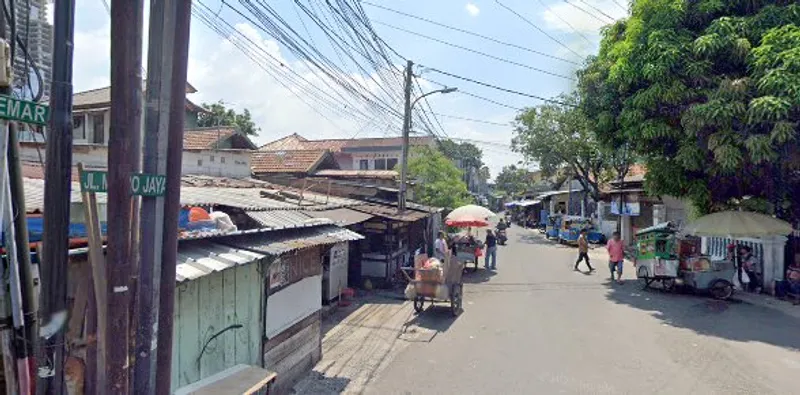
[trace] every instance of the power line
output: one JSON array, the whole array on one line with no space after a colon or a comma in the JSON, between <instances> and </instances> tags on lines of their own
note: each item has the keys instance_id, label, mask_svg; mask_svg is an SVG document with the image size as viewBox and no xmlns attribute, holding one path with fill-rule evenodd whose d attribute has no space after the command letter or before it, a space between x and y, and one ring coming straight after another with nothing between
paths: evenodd
<instances>
[{"instance_id":1,"label":"power line","mask_svg":"<svg viewBox=\"0 0 800 395\"><path fill-rule=\"evenodd\" d=\"M375 21L375 23L410 34L425 38L429 40L460 49L487 57L499 61L535 71L557 77L569 80L574 80L574 78L549 71L500 57L452 43L409 30L402 28L383 22Z\"/></svg>"},{"instance_id":2,"label":"power line","mask_svg":"<svg viewBox=\"0 0 800 395\"><path fill-rule=\"evenodd\" d=\"M411 18L419 20L438 26L448 29L477 37L499 44L518 49L539 55L553 59L577 65L579 65L579 63L563 58L532 49L530 48L507 42L463 29L451 26L438 22L422 17L400 11L387 7L362 0L361 3Z\"/></svg>"},{"instance_id":3,"label":"power line","mask_svg":"<svg viewBox=\"0 0 800 395\"><path fill-rule=\"evenodd\" d=\"M502 123L490 121L481 120L472 118L458 116L431 112L431 114L443 117L478 123L488 124L492 125L501 126L509 126L509 123ZM424 109L423 112L427 112Z\"/></svg>"},{"instance_id":4,"label":"power line","mask_svg":"<svg viewBox=\"0 0 800 395\"><path fill-rule=\"evenodd\" d=\"M465 90L460 88L454 93L462 94L468 96L487 102L503 107L519 111L522 111L522 108L512 106L498 101L481 96ZM442 87L448 87L448 85L442 83L428 78L417 77L425 80Z\"/></svg>"},{"instance_id":5,"label":"power line","mask_svg":"<svg viewBox=\"0 0 800 395\"><path fill-rule=\"evenodd\" d=\"M628 11L627 7L625 7L621 4L620 4L618 0L613 0L613 3L619 7L621 9L627 13Z\"/></svg>"},{"instance_id":6,"label":"power line","mask_svg":"<svg viewBox=\"0 0 800 395\"><path fill-rule=\"evenodd\" d=\"M597 20L602 23L606 24L609 22L600 18L596 15L579 6L578 5L567 0L562 0L566 3L579 10Z\"/></svg>"},{"instance_id":7,"label":"power line","mask_svg":"<svg viewBox=\"0 0 800 395\"><path fill-rule=\"evenodd\" d=\"M542 29L525 17L499 1L500 0L495 0L496 3L507 10L512 13L525 22L564 48L571 52L577 56L582 58L583 56L578 53L566 45L565 44Z\"/></svg>"},{"instance_id":8,"label":"power line","mask_svg":"<svg viewBox=\"0 0 800 395\"><path fill-rule=\"evenodd\" d=\"M586 0L578 0L585 4L589 7L595 10L607 18L608 18L612 21L616 20L617 19L609 15L600 9L587 2Z\"/></svg>"},{"instance_id":9,"label":"power line","mask_svg":"<svg viewBox=\"0 0 800 395\"><path fill-rule=\"evenodd\" d=\"M569 22L563 18L554 11L546 4L542 0L538 0L543 7L557 18L568 26L577 34L590 44L593 44L591 40L578 30Z\"/></svg>"},{"instance_id":10,"label":"power line","mask_svg":"<svg viewBox=\"0 0 800 395\"><path fill-rule=\"evenodd\" d=\"M428 67L425 69L434 72L448 76L490 88L518 95L537 99L543 101L563 105L573 107L577 106L556 100L552 99L548 99L540 96L509 89L501 87L480 81L466 77L461 76L440 70L433 68Z\"/></svg>"}]
</instances>

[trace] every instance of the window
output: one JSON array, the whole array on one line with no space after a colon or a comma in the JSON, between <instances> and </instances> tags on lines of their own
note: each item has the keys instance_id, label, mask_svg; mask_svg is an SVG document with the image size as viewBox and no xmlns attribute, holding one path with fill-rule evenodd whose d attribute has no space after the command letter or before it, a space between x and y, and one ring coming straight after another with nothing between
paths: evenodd
<instances>
[{"instance_id":1,"label":"window","mask_svg":"<svg viewBox=\"0 0 800 395\"><path fill-rule=\"evenodd\" d=\"M396 158L389 158L391 159L387 159L387 170L391 170L395 169L398 163L398 159Z\"/></svg>"},{"instance_id":2,"label":"window","mask_svg":"<svg viewBox=\"0 0 800 395\"><path fill-rule=\"evenodd\" d=\"M73 116L72 124L73 130L73 140L86 140L85 118L83 114L79 115Z\"/></svg>"},{"instance_id":3,"label":"window","mask_svg":"<svg viewBox=\"0 0 800 395\"><path fill-rule=\"evenodd\" d=\"M202 159L198 159L197 162L197 166L201 166L203 165L203 161Z\"/></svg>"},{"instance_id":4,"label":"window","mask_svg":"<svg viewBox=\"0 0 800 395\"><path fill-rule=\"evenodd\" d=\"M213 162L211 163L215 162L215 156L211 155L210 158L210 162Z\"/></svg>"},{"instance_id":5,"label":"window","mask_svg":"<svg viewBox=\"0 0 800 395\"><path fill-rule=\"evenodd\" d=\"M363 159L359 161L359 169L362 170L369 170L369 161L365 159Z\"/></svg>"},{"instance_id":6,"label":"window","mask_svg":"<svg viewBox=\"0 0 800 395\"><path fill-rule=\"evenodd\" d=\"M387 166L386 159L376 159L374 163L375 170L386 170Z\"/></svg>"},{"instance_id":7,"label":"window","mask_svg":"<svg viewBox=\"0 0 800 395\"><path fill-rule=\"evenodd\" d=\"M92 143L97 144L105 144L105 118L103 112L98 114L94 114L91 116L92 120L92 126L93 134Z\"/></svg>"},{"instance_id":8,"label":"window","mask_svg":"<svg viewBox=\"0 0 800 395\"><path fill-rule=\"evenodd\" d=\"M225 163L226 163L225 159L227 158L223 157L220 157L220 163L224 164Z\"/></svg>"}]
</instances>

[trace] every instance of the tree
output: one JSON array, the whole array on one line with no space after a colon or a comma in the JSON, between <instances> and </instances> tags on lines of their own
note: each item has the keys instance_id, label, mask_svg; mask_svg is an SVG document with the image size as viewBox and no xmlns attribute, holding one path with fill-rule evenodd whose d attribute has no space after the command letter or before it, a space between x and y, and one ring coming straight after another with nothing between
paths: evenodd
<instances>
[{"instance_id":1,"label":"tree","mask_svg":"<svg viewBox=\"0 0 800 395\"><path fill-rule=\"evenodd\" d=\"M454 161L461 161L463 170L471 167L479 169L484 165L482 161L482 150L473 144L468 142L458 143L448 139L437 140L437 145L439 149L445 156Z\"/></svg>"},{"instance_id":2,"label":"tree","mask_svg":"<svg viewBox=\"0 0 800 395\"><path fill-rule=\"evenodd\" d=\"M232 109L226 107L222 100L212 104L203 103L202 105L207 111L198 115L198 126L202 127L233 126L241 133L252 136L257 136L260 129L252 120L250 110L244 109L242 113L238 113Z\"/></svg>"},{"instance_id":3,"label":"tree","mask_svg":"<svg viewBox=\"0 0 800 395\"><path fill-rule=\"evenodd\" d=\"M584 96L605 120L598 123L599 139L605 132L629 142L632 153L643 158L648 169L646 187L650 193L690 198L699 212L704 213L727 206L730 201L750 196L775 203L772 211L781 216L784 208L791 208L791 219L800 220L800 205L787 206L792 200L788 191L800 188L800 155L796 143L800 106L800 6L794 1L709 0L678 2L668 0L638 0L633 2L630 18L605 29L599 55L590 61L581 81Z\"/></svg>"},{"instance_id":4,"label":"tree","mask_svg":"<svg viewBox=\"0 0 800 395\"><path fill-rule=\"evenodd\" d=\"M419 147L412 151L408 164L408 170L409 178L415 181L413 188L415 200L421 203L438 207L449 208L454 208L470 203L471 199L466 186L462 179L462 172L454 165L452 161L439 151L429 147Z\"/></svg>"},{"instance_id":5,"label":"tree","mask_svg":"<svg viewBox=\"0 0 800 395\"><path fill-rule=\"evenodd\" d=\"M496 189L500 191L504 192L510 196L516 196L525 192L528 186L528 171L522 168L519 168L514 165L504 166L498 175L495 180Z\"/></svg>"},{"instance_id":6,"label":"tree","mask_svg":"<svg viewBox=\"0 0 800 395\"><path fill-rule=\"evenodd\" d=\"M599 183L607 167L606 154L601 148L590 129L588 120L579 105L579 97L575 94L558 96L558 101L523 110L516 118L515 134L511 144L514 150L523 154L527 161L537 161L544 174L551 175L560 169L565 168L573 174L594 201L599 201Z\"/></svg>"}]
</instances>

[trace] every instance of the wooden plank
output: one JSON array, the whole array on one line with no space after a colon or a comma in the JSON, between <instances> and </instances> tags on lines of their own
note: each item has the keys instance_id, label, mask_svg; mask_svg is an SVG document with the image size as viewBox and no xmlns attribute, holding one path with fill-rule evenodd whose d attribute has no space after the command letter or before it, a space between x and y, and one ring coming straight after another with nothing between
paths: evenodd
<instances>
[{"instance_id":1,"label":"wooden plank","mask_svg":"<svg viewBox=\"0 0 800 395\"><path fill-rule=\"evenodd\" d=\"M84 210L89 250L89 261L91 266L96 310L97 314L96 321L97 352L93 355L87 357L96 357L96 362L93 366L106 367L107 332L106 331L108 312L107 296L108 292L106 267L97 202L95 193L89 192L81 192ZM106 388L106 376L104 367L96 371L96 383L94 389ZM78 163L79 174L84 171L83 163Z\"/></svg>"},{"instance_id":2,"label":"wooden plank","mask_svg":"<svg viewBox=\"0 0 800 395\"><path fill-rule=\"evenodd\" d=\"M241 365L237 365L224 371L202 380L187 387L181 388L174 393L177 395L215 395L217 394L246 395L258 393L262 389L275 380L276 374L267 370L253 366Z\"/></svg>"},{"instance_id":3,"label":"wooden plank","mask_svg":"<svg viewBox=\"0 0 800 395\"><path fill-rule=\"evenodd\" d=\"M180 303L182 291L186 288L185 284L176 283L176 288L174 296L173 329L172 358L171 379L172 387L170 390L174 389L180 379L180 346L179 337L176 335L181 333L179 330L179 324L182 318Z\"/></svg>"},{"instance_id":4,"label":"wooden plank","mask_svg":"<svg viewBox=\"0 0 800 395\"><path fill-rule=\"evenodd\" d=\"M200 291L200 335L201 343L199 353L208 341L208 344L200 359L200 377L203 378L224 370L223 360L224 356L224 341L226 337L231 337L238 328L225 333L210 341L213 336L226 327L223 308L223 274L218 272L207 275L197 280Z\"/></svg>"},{"instance_id":5,"label":"wooden plank","mask_svg":"<svg viewBox=\"0 0 800 395\"><path fill-rule=\"evenodd\" d=\"M243 325L245 324L238 315L238 303L236 299L236 291L237 287L236 276L236 272L240 266L220 272L223 278L222 289L224 324L221 329L237 324ZM223 349L223 355L222 365L227 367L236 365L237 339L246 328L240 329L235 329L228 333L222 335L218 338Z\"/></svg>"},{"instance_id":6,"label":"wooden plank","mask_svg":"<svg viewBox=\"0 0 800 395\"><path fill-rule=\"evenodd\" d=\"M88 304L89 294L89 290L92 286L91 281L93 280L92 269L88 263L84 265L79 265L77 280L74 282L75 286L72 309L71 309L67 332L67 341L73 343L82 340L82 333Z\"/></svg>"},{"instance_id":7,"label":"wooden plank","mask_svg":"<svg viewBox=\"0 0 800 395\"><path fill-rule=\"evenodd\" d=\"M236 287L235 291L236 303L236 314L237 318L245 327L235 334L234 341L236 350L235 363L240 364L257 364L259 358L253 358L257 353L253 352L253 347L257 349L258 345L251 344L251 333L253 330L253 323L259 321L258 309L257 306L253 315L253 302L258 303L256 297L264 289L258 287L257 279L257 271L253 277L253 268L257 268L259 264L251 264L237 267L231 271L236 277L235 279ZM256 326L256 334L261 332Z\"/></svg>"},{"instance_id":8,"label":"wooden plank","mask_svg":"<svg viewBox=\"0 0 800 395\"><path fill-rule=\"evenodd\" d=\"M179 324L174 326L175 330L174 338L180 345L179 359L180 375L178 382L173 383L173 387L178 386L182 386L194 382L200 379L200 368L197 361L202 345L200 337L200 316L199 311L200 307L199 287L202 282L202 278L195 281L189 281L181 285L187 288L179 291L180 297L180 309L181 314Z\"/></svg>"}]
</instances>

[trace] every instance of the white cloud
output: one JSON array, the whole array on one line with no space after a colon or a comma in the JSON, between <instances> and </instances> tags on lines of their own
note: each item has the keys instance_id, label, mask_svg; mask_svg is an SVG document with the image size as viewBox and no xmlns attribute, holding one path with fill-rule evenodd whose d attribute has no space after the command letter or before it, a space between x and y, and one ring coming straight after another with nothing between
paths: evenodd
<instances>
[{"instance_id":1,"label":"white cloud","mask_svg":"<svg viewBox=\"0 0 800 395\"><path fill-rule=\"evenodd\" d=\"M474 17L479 15L480 11L480 9L475 4L471 3L467 3L465 7L466 10L470 15Z\"/></svg>"},{"instance_id":2,"label":"white cloud","mask_svg":"<svg viewBox=\"0 0 800 395\"><path fill-rule=\"evenodd\" d=\"M600 13L598 10L617 20L626 16L627 12L622 9L618 4L619 0L586 0L582 1L558 2L542 12L542 17L546 23L548 28L566 32L574 32L576 30L584 34L598 34L601 28L606 25L612 23L608 17Z\"/></svg>"}]
</instances>

